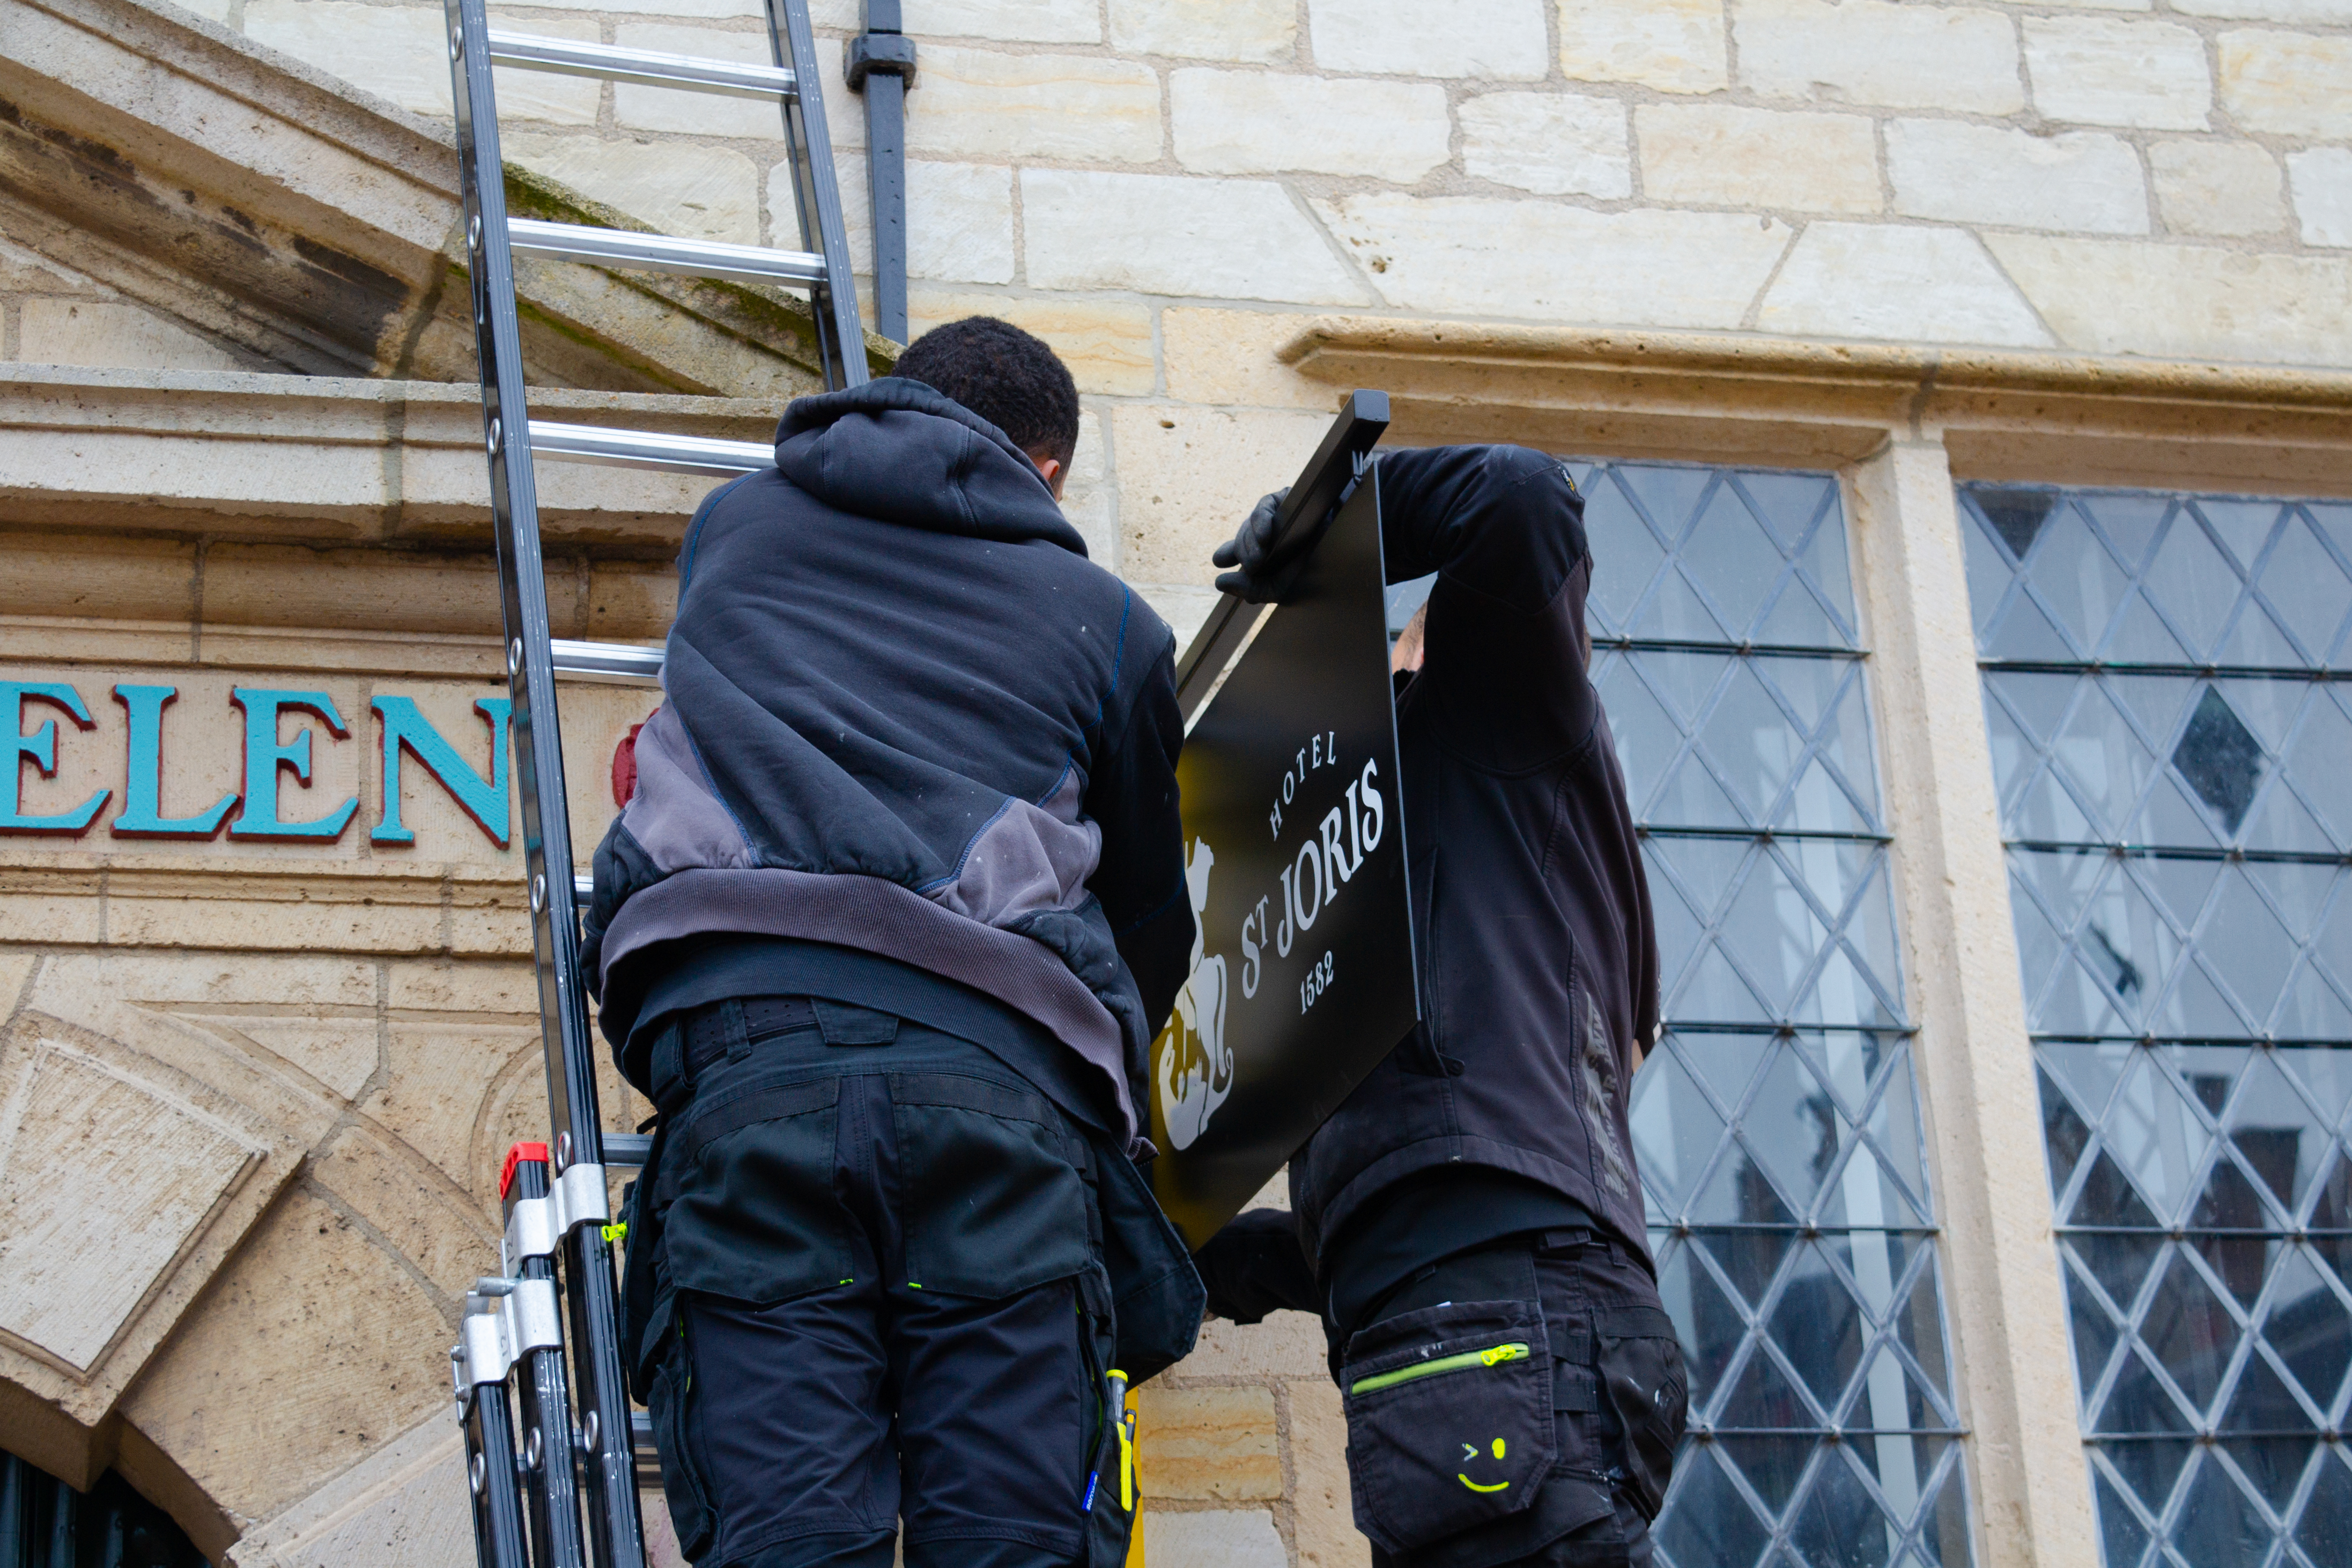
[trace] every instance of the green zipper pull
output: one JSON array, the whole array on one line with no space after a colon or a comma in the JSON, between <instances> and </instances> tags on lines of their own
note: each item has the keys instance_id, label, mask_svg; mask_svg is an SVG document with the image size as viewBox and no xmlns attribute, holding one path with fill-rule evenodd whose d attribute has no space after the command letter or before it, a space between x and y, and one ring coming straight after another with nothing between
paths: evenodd
<instances>
[{"instance_id":1,"label":"green zipper pull","mask_svg":"<svg viewBox=\"0 0 2352 1568\"><path fill-rule=\"evenodd\" d=\"M1429 1376L1478 1368L1491 1368L1502 1363L1531 1358L1531 1349L1526 1342L1508 1342L1479 1351L1464 1352L1359 1380L1349 1388L1351 1394L1361 1394Z\"/></svg>"}]
</instances>

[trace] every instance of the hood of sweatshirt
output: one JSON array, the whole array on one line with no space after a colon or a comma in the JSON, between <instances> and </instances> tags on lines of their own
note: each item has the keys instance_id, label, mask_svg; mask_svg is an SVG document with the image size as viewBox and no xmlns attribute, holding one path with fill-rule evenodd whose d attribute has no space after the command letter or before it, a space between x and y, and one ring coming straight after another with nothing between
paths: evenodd
<instances>
[{"instance_id":1,"label":"hood of sweatshirt","mask_svg":"<svg viewBox=\"0 0 2352 1568\"><path fill-rule=\"evenodd\" d=\"M788 406L774 440L778 468L788 481L828 505L863 516L929 531L1011 542L1045 542L1086 556L1085 542L1065 516L1030 458L998 428L925 384L887 376L856 387L796 400Z\"/></svg>"}]
</instances>

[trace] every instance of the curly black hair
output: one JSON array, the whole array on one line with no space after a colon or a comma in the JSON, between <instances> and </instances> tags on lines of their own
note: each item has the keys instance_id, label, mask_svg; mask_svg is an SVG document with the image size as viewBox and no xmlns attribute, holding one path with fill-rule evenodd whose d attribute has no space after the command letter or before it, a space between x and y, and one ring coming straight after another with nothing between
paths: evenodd
<instances>
[{"instance_id":1,"label":"curly black hair","mask_svg":"<svg viewBox=\"0 0 2352 1568\"><path fill-rule=\"evenodd\" d=\"M927 384L995 426L1033 458L1055 459L1066 469L1074 454L1080 419L1077 395L1071 374L1046 342L999 319L976 315L937 327L910 345L898 360L893 374Z\"/></svg>"}]
</instances>

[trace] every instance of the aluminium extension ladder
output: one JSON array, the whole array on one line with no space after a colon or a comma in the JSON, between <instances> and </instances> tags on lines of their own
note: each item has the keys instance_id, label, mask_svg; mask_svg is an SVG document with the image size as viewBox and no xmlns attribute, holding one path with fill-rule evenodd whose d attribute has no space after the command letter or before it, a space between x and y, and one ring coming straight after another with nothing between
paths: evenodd
<instances>
[{"instance_id":1,"label":"aluminium extension ladder","mask_svg":"<svg viewBox=\"0 0 2352 1568\"><path fill-rule=\"evenodd\" d=\"M535 457L724 477L770 467L772 449L758 444L533 421L527 413L511 258L517 251L584 263L809 289L827 388L866 382L865 338L857 311L805 0L766 0L773 66L703 59L491 31L481 0L445 0L512 716L511 726L552 1124L548 1143L517 1145L500 1182L506 1216L499 1275L480 1279L467 1296L461 1342L451 1353L481 1568L644 1568L638 1487L656 1478L645 1424L633 1418L623 1371L605 1167L643 1165L650 1140L603 1132L579 949L577 879L568 823L554 682L558 674L632 684L658 682L661 650L551 639L532 466ZM786 251L508 217L492 64L780 101L804 251Z\"/></svg>"}]
</instances>

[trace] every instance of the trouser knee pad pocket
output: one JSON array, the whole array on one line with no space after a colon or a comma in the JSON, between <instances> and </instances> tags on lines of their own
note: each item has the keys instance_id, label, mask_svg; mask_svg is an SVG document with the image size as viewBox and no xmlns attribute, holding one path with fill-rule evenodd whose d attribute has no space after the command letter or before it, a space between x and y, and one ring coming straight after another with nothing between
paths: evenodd
<instances>
[{"instance_id":1,"label":"trouser knee pad pocket","mask_svg":"<svg viewBox=\"0 0 2352 1568\"><path fill-rule=\"evenodd\" d=\"M1595 1314L1594 1326L1602 1396L1620 1426L1624 1450L1624 1488L1645 1521L1657 1517L1685 1424L1687 1394L1686 1372L1671 1320L1659 1309L1629 1306Z\"/></svg>"},{"instance_id":2,"label":"trouser knee pad pocket","mask_svg":"<svg viewBox=\"0 0 2352 1568\"><path fill-rule=\"evenodd\" d=\"M1552 1359L1539 1307L1534 1300L1445 1303L1386 1319L1350 1338L1341 1373L1357 1521L1367 1536L1389 1552L1401 1552L1512 1514L1531 1504L1556 1461Z\"/></svg>"},{"instance_id":3,"label":"trouser knee pad pocket","mask_svg":"<svg viewBox=\"0 0 2352 1568\"><path fill-rule=\"evenodd\" d=\"M670 1352L662 1357L651 1378L646 1402L660 1465L664 1493L681 1552L690 1562L698 1558L711 1544L717 1524L709 1492L690 1448L689 1405L692 1377L681 1325L672 1335Z\"/></svg>"}]
</instances>

